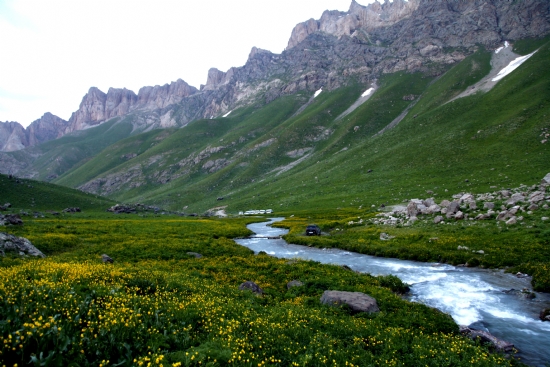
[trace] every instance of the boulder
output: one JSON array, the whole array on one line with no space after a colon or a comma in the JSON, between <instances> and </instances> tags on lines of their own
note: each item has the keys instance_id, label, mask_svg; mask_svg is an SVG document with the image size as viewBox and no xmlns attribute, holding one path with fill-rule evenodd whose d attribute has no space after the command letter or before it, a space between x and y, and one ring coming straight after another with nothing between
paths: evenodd
<instances>
[{"instance_id":1,"label":"boulder","mask_svg":"<svg viewBox=\"0 0 550 367\"><path fill-rule=\"evenodd\" d=\"M534 191L529 197L529 202L533 203L537 203L544 200L545 198L545 192L539 191Z\"/></svg>"},{"instance_id":2,"label":"boulder","mask_svg":"<svg viewBox=\"0 0 550 367\"><path fill-rule=\"evenodd\" d=\"M391 236L386 233L381 233L380 236L380 240L389 240L395 238L395 236Z\"/></svg>"},{"instance_id":3,"label":"boulder","mask_svg":"<svg viewBox=\"0 0 550 367\"><path fill-rule=\"evenodd\" d=\"M293 280L289 282L288 282L286 286L287 286L287 289L291 289L290 288L303 286L303 282L302 282L298 280Z\"/></svg>"},{"instance_id":4,"label":"boulder","mask_svg":"<svg viewBox=\"0 0 550 367\"><path fill-rule=\"evenodd\" d=\"M525 201L525 197L523 194L519 193L516 193L512 195L511 198L506 201L507 204L510 204L515 205L516 203Z\"/></svg>"},{"instance_id":5,"label":"boulder","mask_svg":"<svg viewBox=\"0 0 550 367\"><path fill-rule=\"evenodd\" d=\"M482 343L486 343L490 345L494 349L499 352L510 353L508 352L513 352L514 348L513 344L497 338L491 334L485 331L473 329L466 326L460 325L459 329L462 334L468 337L473 340L475 340L479 338Z\"/></svg>"},{"instance_id":6,"label":"boulder","mask_svg":"<svg viewBox=\"0 0 550 367\"><path fill-rule=\"evenodd\" d=\"M81 212L81 209L78 207L70 207L66 208L62 211L68 213L72 213Z\"/></svg>"},{"instance_id":7,"label":"boulder","mask_svg":"<svg viewBox=\"0 0 550 367\"><path fill-rule=\"evenodd\" d=\"M494 209L495 206L493 202L485 202L484 205L484 207L482 208L487 209Z\"/></svg>"},{"instance_id":8,"label":"boulder","mask_svg":"<svg viewBox=\"0 0 550 367\"><path fill-rule=\"evenodd\" d=\"M29 240L23 237L19 237L12 235L6 233L0 232L0 255L4 256L6 252L12 252L23 256L25 255L39 257L46 257L43 253L34 246L32 244Z\"/></svg>"},{"instance_id":9,"label":"boulder","mask_svg":"<svg viewBox=\"0 0 550 367\"><path fill-rule=\"evenodd\" d=\"M423 201L423 205L424 205L429 208L430 207L434 205L436 205L436 204L433 198L429 198Z\"/></svg>"},{"instance_id":10,"label":"boulder","mask_svg":"<svg viewBox=\"0 0 550 367\"><path fill-rule=\"evenodd\" d=\"M510 191L506 190L502 190L501 189L500 194L503 198L507 198L510 197L511 193L510 195Z\"/></svg>"},{"instance_id":11,"label":"boulder","mask_svg":"<svg viewBox=\"0 0 550 367\"><path fill-rule=\"evenodd\" d=\"M437 224L443 221L444 218L441 216L436 216L434 219L434 224Z\"/></svg>"},{"instance_id":12,"label":"boulder","mask_svg":"<svg viewBox=\"0 0 550 367\"><path fill-rule=\"evenodd\" d=\"M539 316L542 321L550 321L550 308L542 309Z\"/></svg>"},{"instance_id":13,"label":"boulder","mask_svg":"<svg viewBox=\"0 0 550 367\"><path fill-rule=\"evenodd\" d=\"M202 258L203 257L200 253L194 252L187 252L186 254L194 257L198 259L198 258Z\"/></svg>"},{"instance_id":14,"label":"boulder","mask_svg":"<svg viewBox=\"0 0 550 367\"><path fill-rule=\"evenodd\" d=\"M509 211L504 210L499 213L496 219L500 221L502 221L506 220L511 217L510 213L507 212Z\"/></svg>"},{"instance_id":15,"label":"boulder","mask_svg":"<svg viewBox=\"0 0 550 367\"><path fill-rule=\"evenodd\" d=\"M467 202L472 201L474 200L474 196L472 194L467 193L463 195L462 195L459 200L459 203L463 203Z\"/></svg>"},{"instance_id":16,"label":"boulder","mask_svg":"<svg viewBox=\"0 0 550 367\"><path fill-rule=\"evenodd\" d=\"M530 211L534 211L539 209L539 206L535 204L531 204L527 209Z\"/></svg>"},{"instance_id":17,"label":"boulder","mask_svg":"<svg viewBox=\"0 0 550 367\"><path fill-rule=\"evenodd\" d=\"M114 260L109 256L105 254L102 254L101 256L103 263L114 263Z\"/></svg>"},{"instance_id":18,"label":"boulder","mask_svg":"<svg viewBox=\"0 0 550 367\"><path fill-rule=\"evenodd\" d=\"M461 220L465 218L465 216L463 212L462 211L458 211L455 215L455 217L454 215L455 220Z\"/></svg>"},{"instance_id":19,"label":"boulder","mask_svg":"<svg viewBox=\"0 0 550 367\"><path fill-rule=\"evenodd\" d=\"M470 210L477 210L477 204L474 200L468 202L468 206Z\"/></svg>"},{"instance_id":20,"label":"boulder","mask_svg":"<svg viewBox=\"0 0 550 367\"><path fill-rule=\"evenodd\" d=\"M348 305L353 312L366 312L371 313L380 311L376 299L366 294L358 292L332 291L328 290L323 293L320 299L320 303L335 306L339 306L343 304Z\"/></svg>"},{"instance_id":21,"label":"boulder","mask_svg":"<svg viewBox=\"0 0 550 367\"><path fill-rule=\"evenodd\" d=\"M126 213L127 214L135 213L136 211L136 209L132 207L129 206L117 204L106 210L112 212L116 214Z\"/></svg>"},{"instance_id":22,"label":"boulder","mask_svg":"<svg viewBox=\"0 0 550 367\"><path fill-rule=\"evenodd\" d=\"M550 184L550 173L549 173L543 178L541 183L544 184Z\"/></svg>"},{"instance_id":23,"label":"boulder","mask_svg":"<svg viewBox=\"0 0 550 367\"><path fill-rule=\"evenodd\" d=\"M21 218L18 214L9 214L0 218L0 222L3 222L3 225L23 225L23 222Z\"/></svg>"},{"instance_id":24,"label":"boulder","mask_svg":"<svg viewBox=\"0 0 550 367\"><path fill-rule=\"evenodd\" d=\"M450 212L454 214L456 214L460 209L459 203L452 201L448 207L448 213Z\"/></svg>"},{"instance_id":25,"label":"boulder","mask_svg":"<svg viewBox=\"0 0 550 367\"><path fill-rule=\"evenodd\" d=\"M451 203L449 200L443 200L440 204L441 207L447 208Z\"/></svg>"},{"instance_id":26,"label":"boulder","mask_svg":"<svg viewBox=\"0 0 550 367\"><path fill-rule=\"evenodd\" d=\"M247 281L239 285L238 289L243 291L246 290L250 291L258 295L262 295L263 294L263 290L255 283L251 281Z\"/></svg>"},{"instance_id":27,"label":"boulder","mask_svg":"<svg viewBox=\"0 0 550 367\"><path fill-rule=\"evenodd\" d=\"M412 201L410 201L407 207L407 216L410 217L416 217L420 212L418 208L418 204L416 202Z\"/></svg>"}]
</instances>

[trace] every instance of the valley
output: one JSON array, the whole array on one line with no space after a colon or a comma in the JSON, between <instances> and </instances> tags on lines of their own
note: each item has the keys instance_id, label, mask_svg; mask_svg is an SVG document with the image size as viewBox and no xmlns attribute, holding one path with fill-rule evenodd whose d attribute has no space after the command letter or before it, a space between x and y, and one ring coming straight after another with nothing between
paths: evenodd
<instances>
[{"instance_id":1,"label":"valley","mask_svg":"<svg viewBox=\"0 0 550 367\"><path fill-rule=\"evenodd\" d=\"M544 333L549 326L550 240L550 8L545 1L440 2L395 0L363 6L353 1L348 12L328 11L294 27L286 49L279 55L253 46L245 65L224 71L211 68L205 84L196 89L180 79L169 84L143 87L136 93L125 88L90 89L68 121L48 113L25 128L15 122L0 122L0 298L0 360L4 365L77 366L265 366L370 366L374 365L543 366L550 363ZM336 307L325 299L331 291L359 293L375 299L374 311L358 311L350 302ZM521 340L521 322L529 324L529 345L502 348L487 339L468 338L476 332L493 332ZM260 252L251 250L258 239L249 230L274 217L284 218L270 229L283 239L267 239ZM458 274L495 275L496 283L470 291ZM418 278L443 270L450 279L436 291L416 292L427 283ZM11 235L28 239L45 258L8 241ZM304 230L310 223L321 227L320 236L306 236ZM378 272L376 256L397 270ZM399 279L396 263L414 269ZM445 290L453 294L453 308L445 303ZM285 254L289 247L312 257ZM481 293L487 304L474 301ZM468 300L460 304L460 289ZM484 317L472 318L473 309Z\"/></svg>"}]
</instances>

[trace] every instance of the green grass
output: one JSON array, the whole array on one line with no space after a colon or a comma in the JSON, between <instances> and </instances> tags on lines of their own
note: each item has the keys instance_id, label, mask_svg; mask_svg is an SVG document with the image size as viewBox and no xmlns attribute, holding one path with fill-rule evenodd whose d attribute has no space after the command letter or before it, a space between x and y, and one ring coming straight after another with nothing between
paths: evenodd
<instances>
[{"instance_id":1,"label":"green grass","mask_svg":"<svg viewBox=\"0 0 550 367\"><path fill-rule=\"evenodd\" d=\"M305 261L290 262L263 255L255 256L251 251L236 244L230 238L249 234L244 225L249 219L217 220L171 218L165 219L130 216L111 218L105 215L80 217L32 220L23 227L8 227L11 233L26 236L51 256L40 260L5 258L0 262L0 334L3 341L0 348L3 363L7 365L76 365L80 366L115 365L190 366L255 365L390 365L471 366L516 365L515 361L489 354L486 348L459 335L457 326L449 316L420 304L406 301L391 292L404 286L392 277L376 277L347 271L340 267ZM374 314L354 314L345 309L320 305L319 298L326 289L366 292L377 299L381 312ZM239 283L252 279L264 289L262 297L238 290ZM115 259L114 265L100 263L100 255L105 252ZM302 280L304 286L287 290L286 283L294 279ZM206 255L200 260L186 254L188 250Z\"/></svg>"},{"instance_id":2,"label":"green grass","mask_svg":"<svg viewBox=\"0 0 550 367\"><path fill-rule=\"evenodd\" d=\"M115 203L106 198L81 192L76 190L57 185L39 181L17 178L10 178L6 175L0 174L0 205L7 203L13 204L11 211L15 212L24 211L30 213L37 211L60 211L68 207L79 207L83 210L88 211L104 211Z\"/></svg>"}]
</instances>

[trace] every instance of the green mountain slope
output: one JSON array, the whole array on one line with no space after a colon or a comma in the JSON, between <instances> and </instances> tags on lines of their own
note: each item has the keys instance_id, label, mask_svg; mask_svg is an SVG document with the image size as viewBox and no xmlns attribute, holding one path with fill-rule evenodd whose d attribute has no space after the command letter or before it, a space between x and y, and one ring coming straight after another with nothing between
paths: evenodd
<instances>
[{"instance_id":1,"label":"green mountain slope","mask_svg":"<svg viewBox=\"0 0 550 367\"><path fill-rule=\"evenodd\" d=\"M18 210L33 211L42 211L47 210L60 211L68 207L78 207L86 211L104 211L115 203L108 199L69 188L44 182L26 179L22 179L0 174L0 206L8 202L18 213Z\"/></svg>"},{"instance_id":2,"label":"green mountain slope","mask_svg":"<svg viewBox=\"0 0 550 367\"><path fill-rule=\"evenodd\" d=\"M43 177L56 172L55 183L106 196L119 201L149 203L173 209L198 212L223 204L232 212L254 208L292 209L307 208L330 208L400 202L411 197L424 197L428 189L441 196L462 191L485 192L494 187L511 187L538 182L549 170L548 144L540 143L550 128L549 109L550 88L549 45L547 39L518 42L516 51L524 55L540 47L539 51L519 68L499 82L490 92L476 94L449 102L454 97L487 75L490 70L491 52L481 50L437 76L402 72L384 75L377 81L379 87L369 100L341 120L335 118L352 105L368 86L351 83L347 86L329 92L325 90L314 99L311 94L298 94L280 98L266 105L259 104L234 111L226 118L196 121L180 129L155 130L131 136L131 124L126 121L106 123L77 137L67 137L39 146L45 153L33 164Z\"/></svg>"}]
</instances>

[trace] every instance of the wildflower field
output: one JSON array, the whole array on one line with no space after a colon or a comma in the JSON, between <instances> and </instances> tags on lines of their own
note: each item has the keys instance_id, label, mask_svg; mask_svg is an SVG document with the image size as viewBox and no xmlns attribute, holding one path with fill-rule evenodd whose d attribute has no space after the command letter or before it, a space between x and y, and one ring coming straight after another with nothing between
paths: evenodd
<instances>
[{"instance_id":1,"label":"wildflower field","mask_svg":"<svg viewBox=\"0 0 550 367\"><path fill-rule=\"evenodd\" d=\"M487 348L459 335L457 326L449 316L431 308L404 300L383 284L397 290L402 286L391 279L350 272L340 267L305 261L287 261L253 253L235 243L232 238L250 234L245 225L250 219L141 218L136 216L79 215L29 220L22 227L6 227L10 233L28 238L49 256L45 259L0 258L0 359L5 366L286 366L446 366L472 366L513 365L517 362L489 352ZM376 298L382 312L375 314L352 314L349 309L324 306L318 300L326 289L364 292ZM237 289L240 283L253 280L265 290L262 297ZM114 264L103 264L99 256L105 252L115 260ZM302 281L304 286L286 289L286 283L295 279ZM186 254L190 251L202 253L202 259Z\"/></svg>"}]
</instances>

